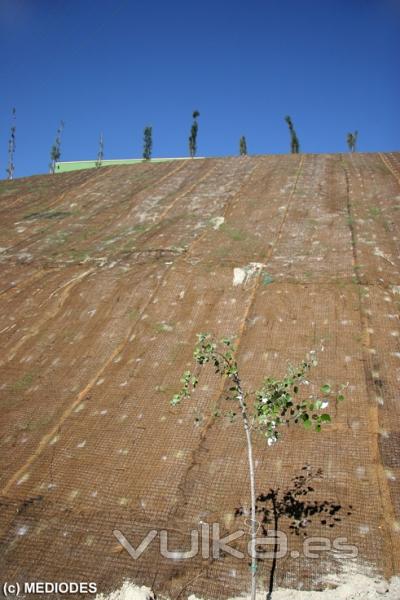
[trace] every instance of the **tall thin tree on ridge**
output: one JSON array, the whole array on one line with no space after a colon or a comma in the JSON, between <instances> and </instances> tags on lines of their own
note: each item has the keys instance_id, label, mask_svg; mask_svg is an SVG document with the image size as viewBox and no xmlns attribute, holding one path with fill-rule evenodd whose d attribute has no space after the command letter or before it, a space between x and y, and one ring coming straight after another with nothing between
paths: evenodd
<instances>
[{"instance_id":1,"label":"tall thin tree on ridge","mask_svg":"<svg viewBox=\"0 0 400 600\"><path fill-rule=\"evenodd\" d=\"M99 143L99 148L95 165L96 165L97 168L101 167L104 157L104 139L102 131L100 134Z\"/></svg>"},{"instance_id":2,"label":"tall thin tree on ridge","mask_svg":"<svg viewBox=\"0 0 400 600\"><path fill-rule=\"evenodd\" d=\"M143 159L147 160L151 160L152 148L152 127L150 126L146 126L144 130L144 140L143 155Z\"/></svg>"},{"instance_id":3,"label":"tall thin tree on ridge","mask_svg":"<svg viewBox=\"0 0 400 600\"><path fill-rule=\"evenodd\" d=\"M299 141L290 116L285 116L285 120L289 128L290 135L291 141L291 153L295 153L296 154L300 152L300 146Z\"/></svg>"},{"instance_id":4,"label":"tall thin tree on ridge","mask_svg":"<svg viewBox=\"0 0 400 600\"><path fill-rule=\"evenodd\" d=\"M8 175L8 179L11 180L13 179L15 168L14 159L14 155L16 147L16 111L15 106L12 110L12 122L10 132L10 137L8 143L8 165L6 171Z\"/></svg>"},{"instance_id":5,"label":"tall thin tree on ridge","mask_svg":"<svg viewBox=\"0 0 400 600\"><path fill-rule=\"evenodd\" d=\"M61 120L59 128L57 130L55 141L51 149L50 155L51 161L50 166L49 164L50 169L50 173L55 173L56 164L59 160L61 156L61 140L62 134L64 127L64 122Z\"/></svg>"},{"instance_id":6,"label":"tall thin tree on ridge","mask_svg":"<svg viewBox=\"0 0 400 600\"><path fill-rule=\"evenodd\" d=\"M195 110L192 115L193 119L193 123L191 127L191 131L189 139L189 152L192 159L196 155L197 149L197 144L198 124L197 119L200 115L199 111Z\"/></svg>"},{"instance_id":7,"label":"tall thin tree on ridge","mask_svg":"<svg viewBox=\"0 0 400 600\"><path fill-rule=\"evenodd\" d=\"M350 132L347 135L347 144L350 152L352 152L352 153L356 151L357 140L358 136L358 131L356 130L355 129L354 133Z\"/></svg>"},{"instance_id":8,"label":"tall thin tree on ridge","mask_svg":"<svg viewBox=\"0 0 400 600\"><path fill-rule=\"evenodd\" d=\"M243 156L247 155L247 144L245 136L241 136L239 142L239 152L241 156Z\"/></svg>"}]
</instances>

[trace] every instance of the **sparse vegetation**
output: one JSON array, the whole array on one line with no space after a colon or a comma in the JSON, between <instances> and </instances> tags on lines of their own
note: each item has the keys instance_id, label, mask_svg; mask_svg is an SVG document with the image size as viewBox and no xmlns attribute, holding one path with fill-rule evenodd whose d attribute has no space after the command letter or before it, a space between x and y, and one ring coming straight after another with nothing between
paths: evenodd
<instances>
[{"instance_id":1,"label":"sparse vegetation","mask_svg":"<svg viewBox=\"0 0 400 600\"><path fill-rule=\"evenodd\" d=\"M255 470L254 464L252 435L254 431L265 437L268 446L275 444L281 437L280 427L292 424L301 424L308 430L321 431L322 426L331 421L330 415L321 411L329 405L328 397L333 394L336 402L344 399L340 388L335 394L329 384L324 384L320 389L322 399L312 394L305 399L300 398L300 387L305 384L309 384L308 375L312 367L317 365L315 353L311 352L303 362L296 366L289 365L286 375L281 379L265 377L261 386L256 392L245 391L236 358L236 349L231 338L227 338L217 341L209 334L197 334L198 342L194 351L194 359L197 366L195 372L185 371L181 379L182 387L181 391L174 395L171 401L173 407L185 400L189 400L197 388L200 368L209 363L218 375L229 380L230 385L227 391L226 399L234 404L234 409L223 414L218 406L213 408L213 417L224 416L233 422L239 414L242 421L246 442L250 483L251 563L251 600L255 600L256 594L257 561L256 542L257 534ZM201 416L196 406L196 421L201 422Z\"/></svg>"},{"instance_id":2,"label":"sparse vegetation","mask_svg":"<svg viewBox=\"0 0 400 600\"><path fill-rule=\"evenodd\" d=\"M158 333L162 333L169 332L173 331L173 325L168 323L162 322L160 323L155 324L155 329Z\"/></svg>"},{"instance_id":3,"label":"sparse vegetation","mask_svg":"<svg viewBox=\"0 0 400 600\"><path fill-rule=\"evenodd\" d=\"M80 263L85 261L91 256L86 252L81 250L71 249L69 256L71 261Z\"/></svg>"},{"instance_id":4,"label":"sparse vegetation","mask_svg":"<svg viewBox=\"0 0 400 600\"><path fill-rule=\"evenodd\" d=\"M34 378L35 374L32 372L30 372L25 374L11 386L14 391L17 391L21 392L26 390L32 385Z\"/></svg>"},{"instance_id":5,"label":"sparse vegetation","mask_svg":"<svg viewBox=\"0 0 400 600\"><path fill-rule=\"evenodd\" d=\"M231 239L235 241L241 241L246 240L247 236L246 232L240 229L231 226L225 223L221 225L220 230L225 234Z\"/></svg>"},{"instance_id":6,"label":"sparse vegetation","mask_svg":"<svg viewBox=\"0 0 400 600\"><path fill-rule=\"evenodd\" d=\"M63 218L69 216L74 213L70 211L66 211L46 210L44 211L31 213L23 217L24 220L48 219L56 219Z\"/></svg>"},{"instance_id":7,"label":"sparse vegetation","mask_svg":"<svg viewBox=\"0 0 400 600\"><path fill-rule=\"evenodd\" d=\"M139 309L133 308L128 311L128 315L129 319L134 321L135 320L137 319L140 313Z\"/></svg>"},{"instance_id":8,"label":"sparse vegetation","mask_svg":"<svg viewBox=\"0 0 400 600\"><path fill-rule=\"evenodd\" d=\"M372 206L368 208L368 210L370 217L375 218L381 215L381 210L380 208L375 206Z\"/></svg>"}]
</instances>

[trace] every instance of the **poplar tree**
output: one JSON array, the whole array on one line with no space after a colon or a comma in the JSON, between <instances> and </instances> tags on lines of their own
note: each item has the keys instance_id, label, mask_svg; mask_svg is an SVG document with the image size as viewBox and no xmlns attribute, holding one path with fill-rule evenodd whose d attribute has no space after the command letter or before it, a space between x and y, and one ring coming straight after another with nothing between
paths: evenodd
<instances>
[{"instance_id":1,"label":"poplar tree","mask_svg":"<svg viewBox=\"0 0 400 600\"><path fill-rule=\"evenodd\" d=\"M247 155L247 145L245 136L241 136L240 138L239 145L239 151L241 156L243 156Z\"/></svg>"},{"instance_id":2,"label":"poplar tree","mask_svg":"<svg viewBox=\"0 0 400 600\"><path fill-rule=\"evenodd\" d=\"M99 140L99 148L95 165L96 165L97 168L101 167L104 157L104 142L103 133L101 132Z\"/></svg>"},{"instance_id":3,"label":"poplar tree","mask_svg":"<svg viewBox=\"0 0 400 600\"><path fill-rule=\"evenodd\" d=\"M193 123L191 127L191 131L189 139L189 152L192 159L196 154L197 150L197 142L198 124L197 119L200 115L200 113L196 110L195 110L192 115L193 119Z\"/></svg>"},{"instance_id":4,"label":"poplar tree","mask_svg":"<svg viewBox=\"0 0 400 600\"><path fill-rule=\"evenodd\" d=\"M347 135L347 144L350 152L354 152L356 151L356 147L358 135L358 131L356 130L355 129L354 133L350 132Z\"/></svg>"},{"instance_id":5,"label":"poplar tree","mask_svg":"<svg viewBox=\"0 0 400 600\"><path fill-rule=\"evenodd\" d=\"M53 145L51 149L50 154L51 162L49 166L50 168L50 173L55 173L56 162L58 162L61 156L61 140L62 134L64 127L64 122L61 120L59 128L57 130L56 137Z\"/></svg>"},{"instance_id":6,"label":"poplar tree","mask_svg":"<svg viewBox=\"0 0 400 600\"><path fill-rule=\"evenodd\" d=\"M14 159L14 155L16 147L16 111L15 106L12 110L12 122L10 132L10 137L8 143L8 165L6 171L8 175L8 179L11 180L13 179L15 168Z\"/></svg>"},{"instance_id":7,"label":"poplar tree","mask_svg":"<svg viewBox=\"0 0 400 600\"><path fill-rule=\"evenodd\" d=\"M300 149L299 141L290 116L286 116L285 119L289 129L291 141L291 153L295 153L295 154L299 153Z\"/></svg>"},{"instance_id":8,"label":"poplar tree","mask_svg":"<svg viewBox=\"0 0 400 600\"><path fill-rule=\"evenodd\" d=\"M146 126L144 130L144 138L143 155L143 159L147 160L151 160L152 148L152 127L150 126Z\"/></svg>"}]
</instances>

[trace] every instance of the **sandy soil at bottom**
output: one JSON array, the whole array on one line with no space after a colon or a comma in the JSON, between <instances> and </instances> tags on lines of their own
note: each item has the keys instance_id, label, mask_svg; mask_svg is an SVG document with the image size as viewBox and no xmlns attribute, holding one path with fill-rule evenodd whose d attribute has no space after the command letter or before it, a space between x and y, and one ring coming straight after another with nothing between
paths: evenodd
<instances>
[{"instance_id":1,"label":"sandy soil at bottom","mask_svg":"<svg viewBox=\"0 0 400 600\"><path fill-rule=\"evenodd\" d=\"M351 575L348 580L334 589L328 589L324 591L303 591L277 588L272 595L272 600L383 600L400 600L400 577L392 577L389 582L381 579L376 579L361 575ZM96 596L96 600L149 600L154 598L152 591L148 588L144 586L140 587L126 581L121 588L107 595L99 594ZM257 600L266 600L266 593L257 593ZM246 600L247 596L240 596L229 600ZM190 595L188 600L201 600L194 595Z\"/></svg>"}]
</instances>

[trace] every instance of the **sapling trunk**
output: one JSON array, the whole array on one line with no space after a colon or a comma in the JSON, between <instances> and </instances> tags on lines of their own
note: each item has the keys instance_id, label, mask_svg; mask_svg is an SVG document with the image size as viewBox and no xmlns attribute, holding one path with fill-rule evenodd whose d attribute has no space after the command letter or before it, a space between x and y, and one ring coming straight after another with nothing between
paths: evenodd
<instances>
[{"instance_id":1,"label":"sapling trunk","mask_svg":"<svg viewBox=\"0 0 400 600\"><path fill-rule=\"evenodd\" d=\"M255 479L254 464L251 431L245 403L244 395L238 375L234 375L233 380L237 387L238 392L237 399L240 406L244 429L246 437L250 485L251 523L251 600L255 600L256 596L256 582L257 568L256 545L257 526L256 519L256 498Z\"/></svg>"}]
</instances>

